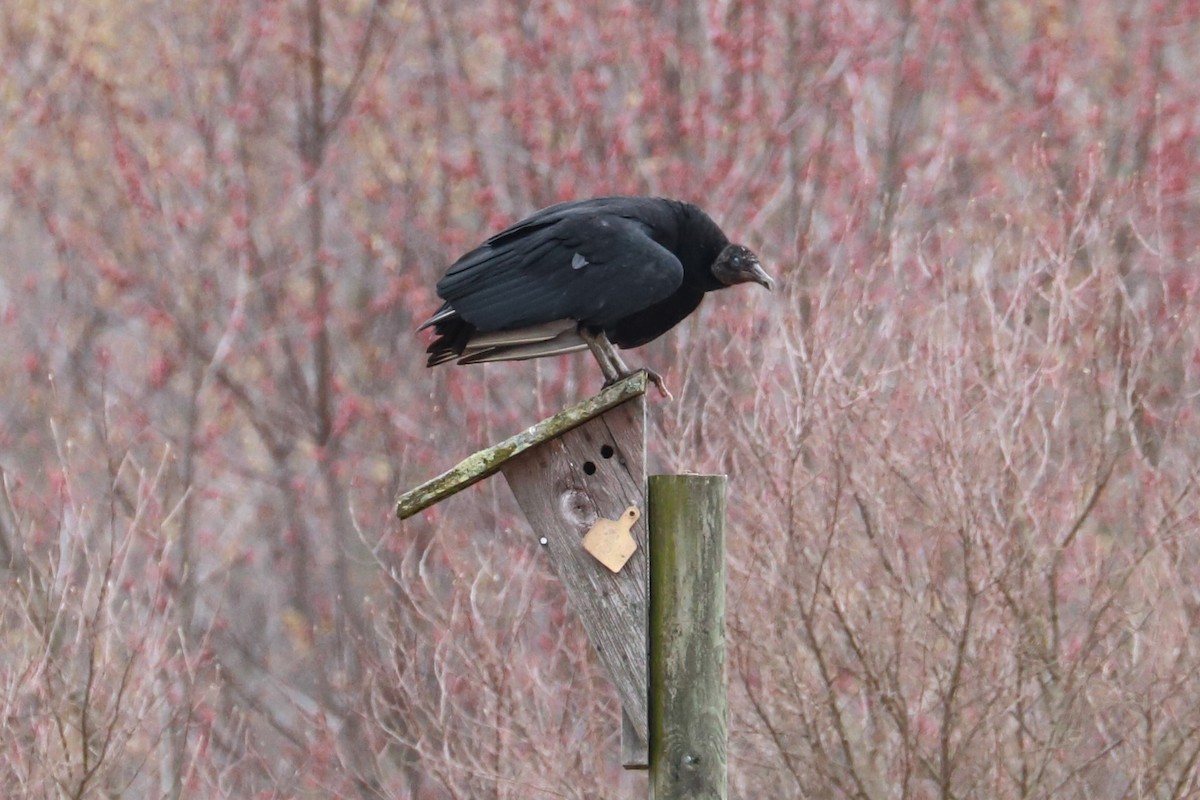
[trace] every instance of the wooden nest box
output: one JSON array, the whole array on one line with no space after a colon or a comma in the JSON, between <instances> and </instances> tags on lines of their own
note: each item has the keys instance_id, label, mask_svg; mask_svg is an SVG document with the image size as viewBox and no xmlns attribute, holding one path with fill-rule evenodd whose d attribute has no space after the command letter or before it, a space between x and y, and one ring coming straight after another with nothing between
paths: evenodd
<instances>
[{"instance_id":1,"label":"wooden nest box","mask_svg":"<svg viewBox=\"0 0 1200 800\"><path fill-rule=\"evenodd\" d=\"M648 650L647 624L649 570L646 504L645 428L647 373L637 372L581 403L563 411L498 444L478 452L441 475L403 494L397 501L397 515L403 520L495 473L502 472L528 521L535 531L618 694L624 711L622 759L627 768L646 767L649 736L647 676Z\"/></svg>"}]
</instances>

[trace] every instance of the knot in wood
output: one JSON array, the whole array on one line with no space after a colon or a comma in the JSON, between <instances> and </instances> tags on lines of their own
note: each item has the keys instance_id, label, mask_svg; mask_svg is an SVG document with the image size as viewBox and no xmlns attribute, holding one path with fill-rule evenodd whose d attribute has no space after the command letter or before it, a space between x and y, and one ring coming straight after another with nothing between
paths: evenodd
<instances>
[{"instance_id":1,"label":"knot in wood","mask_svg":"<svg viewBox=\"0 0 1200 800\"><path fill-rule=\"evenodd\" d=\"M560 497L560 512L563 518L571 523L581 530L587 530L598 518L592 498L583 490L574 487L565 489Z\"/></svg>"}]
</instances>

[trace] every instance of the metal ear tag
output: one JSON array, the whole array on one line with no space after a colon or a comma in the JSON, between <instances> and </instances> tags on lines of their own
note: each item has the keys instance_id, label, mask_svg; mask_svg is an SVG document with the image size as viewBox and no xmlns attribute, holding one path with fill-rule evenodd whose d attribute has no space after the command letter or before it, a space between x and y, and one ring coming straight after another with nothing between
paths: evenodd
<instances>
[{"instance_id":1,"label":"metal ear tag","mask_svg":"<svg viewBox=\"0 0 1200 800\"><path fill-rule=\"evenodd\" d=\"M611 571L615 573L619 572L637 549L637 544L631 533L632 525L641 517L637 507L629 506L618 520L599 519L594 523L582 540L584 549Z\"/></svg>"}]
</instances>

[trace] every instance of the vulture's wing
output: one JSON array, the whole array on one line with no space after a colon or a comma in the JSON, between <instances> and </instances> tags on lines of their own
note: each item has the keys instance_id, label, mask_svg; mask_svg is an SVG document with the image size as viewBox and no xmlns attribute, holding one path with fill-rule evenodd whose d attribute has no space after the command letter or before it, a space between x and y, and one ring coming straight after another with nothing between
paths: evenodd
<instances>
[{"instance_id":1,"label":"vulture's wing","mask_svg":"<svg viewBox=\"0 0 1200 800\"><path fill-rule=\"evenodd\" d=\"M503 231L457 261L437 285L438 293L463 319L481 332L511 330L569 319L601 326L610 325L671 295L683 282L683 267L676 256L653 240L642 223L624 216L565 207L552 207Z\"/></svg>"}]
</instances>

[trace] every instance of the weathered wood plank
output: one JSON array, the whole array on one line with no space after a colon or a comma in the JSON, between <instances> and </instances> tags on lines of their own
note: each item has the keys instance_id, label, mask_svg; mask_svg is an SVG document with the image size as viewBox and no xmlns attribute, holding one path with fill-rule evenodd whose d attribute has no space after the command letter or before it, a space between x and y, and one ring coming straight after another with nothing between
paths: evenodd
<instances>
[{"instance_id":1,"label":"weathered wood plank","mask_svg":"<svg viewBox=\"0 0 1200 800\"><path fill-rule=\"evenodd\" d=\"M402 494L397 501L397 514L400 519L406 519L444 499L496 473L510 460L536 446L599 416L609 409L645 393L647 384L647 372L639 371L603 390L598 394L541 422L502 442L473 454L442 474Z\"/></svg>"},{"instance_id":2,"label":"weathered wood plank","mask_svg":"<svg viewBox=\"0 0 1200 800\"><path fill-rule=\"evenodd\" d=\"M649 762L648 736L640 735L628 712L622 707L622 726L621 735L622 765L627 770L648 770ZM647 717L647 727L650 722Z\"/></svg>"},{"instance_id":3,"label":"weathered wood plank","mask_svg":"<svg viewBox=\"0 0 1200 800\"><path fill-rule=\"evenodd\" d=\"M725 800L727 793L727 699L725 677L725 564L724 559L725 475L656 475L649 478L650 580L650 779L652 800Z\"/></svg>"},{"instance_id":4,"label":"weathered wood plank","mask_svg":"<svg viewBox=\"0 0 1200 800\"><path fill-rule=\"evenodd\" d=\"M631 727L641 741L626 739L622 752L628 766L642 766L646 760L644 742L648 741L647 692L647 633L648 547L645 519L645 398L639 396L537 447L508 460L502 469L524 514L541 541L599 657L615 687ZM583 549L581 540L598 518L616 519L631 505L642 514L630 529L639 547L617 574L612 572Z\"/></svg>"}]
</instances>

